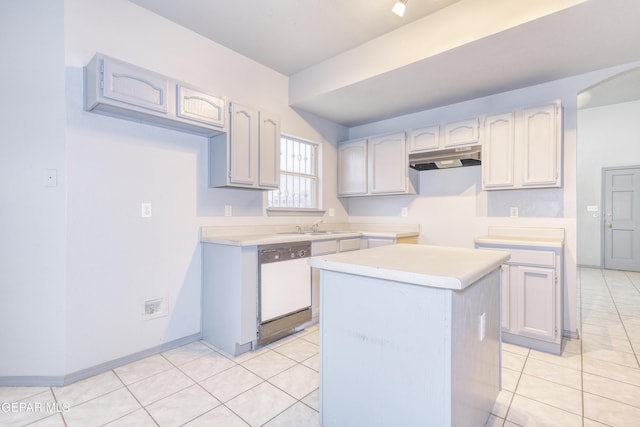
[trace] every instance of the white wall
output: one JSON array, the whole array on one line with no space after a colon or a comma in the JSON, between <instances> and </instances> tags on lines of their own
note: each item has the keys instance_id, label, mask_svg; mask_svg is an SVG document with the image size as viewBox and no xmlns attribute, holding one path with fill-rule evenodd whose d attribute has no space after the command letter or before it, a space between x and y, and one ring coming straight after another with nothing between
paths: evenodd
<instances>
[{"instance_id":1,"label":"white wall","mask_svg":"<svg viewBox=\"0 0 640 427\"><path fill-rule=\"evenodd\" d=\"M335 146L328 142L337 140L346 130L318 119L304 118L287 106L287 78L125 0L105 2L100 0L65 0L67 86L69 203L68 207L69 273L67 296L67 372L74 372L200 332L201 252L199 242L199 226L284 221L263 217L263 192L228 189L207 188L207 142L205 138L84 112L82 108L82 68L97 51L130 62L216 93L279 114L283 132L323 143L328 166L327 175L334 175ZM169 300L169 316L145 321L141 315L144 300L165 297ZM335 220L346 220L346 213L330 190L325 196L328 205L338 208ZM152 203L153 218L140 219L140 202ZM234 218L224 218L224 205L233 205Z\"/></svg>"},{"instance_id":2,"label":"white wall","mask_svg":"<svg viewBox=\"0 0 640 427\"><path fill-rule=\"evenodd\" d=\"M602 215L607 214L602 211L602 168L621 166L640 166L640 120L640 100L601 107L578 110L579 135L578 166L577 174L578 178L577 202L578 244L577 259L579 265L602 267ZM586 211L589 205L599 206L599 211L595 213Z\"/></svg>"},{"instance_id":3,"label":"white wall","mask_svg":"<svg viewBox=\"0 0 640 427\"><path fill-rule=\"evenodd\" d=\"M8 0L0 3L0 51L3 57L0 72L0 85L3 101L0 105L0 361L0 376L57 376L64 373L65 278L66 240L65 202L66 194L65 159L64 57L63 0ZM45 169L56 169L58 173L58 187L44 187Z\"/></svg>"},{"instance_id":4,"label":"white wall","mask_svg":"<svg viewBox=\"0 0 640 427\"><path fill-rule=\"evenodd\" d=\"M335 141L345 139L346 129L318 118L291 110L287 104L287 78L124 0L32 0L27 2L10 0L0 5L0 45L3 53L2 86L5 100L2 104L1 208L2 246L0 317L0 379L5 383L27 377L41 377L34 382L54 382L85 369L199 333L201 272L199 228L204 225L299 222L314 220L307 218L267 218L263 212L263 192L207 188L207 142L205 138L84 112L82 68L96 52L102 52L280 115L284 133L322 142L325 159L323 172L329 183L324 192L325 207L336 207L336 217L326 221L346 222L346 212L335 196ZM141 315L143 300L159 297L169 298L169 316L147 321ZM43 186L45 169L58 170L58 186L50 189ZM153 218L144 220L140 218L140 202L152 202ZM225 204L233 205L235 217L223 218Z\"/></svg>"}]
</instances>

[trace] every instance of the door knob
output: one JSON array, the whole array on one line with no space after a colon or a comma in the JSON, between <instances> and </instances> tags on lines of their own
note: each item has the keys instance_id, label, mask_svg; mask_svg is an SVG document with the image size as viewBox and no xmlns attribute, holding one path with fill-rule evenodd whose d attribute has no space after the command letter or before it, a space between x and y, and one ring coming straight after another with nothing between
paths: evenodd
<instances>
[{"instance_id":1,"label":"door knob","mask_svg":"<svg viewBox=\"0 0 640 427\"><path fill-rule=\"evenodd\" d=\"M612 228L612 224L610 223L608 223L607 226L608 228Z\"/></svg>"}]
</instances>

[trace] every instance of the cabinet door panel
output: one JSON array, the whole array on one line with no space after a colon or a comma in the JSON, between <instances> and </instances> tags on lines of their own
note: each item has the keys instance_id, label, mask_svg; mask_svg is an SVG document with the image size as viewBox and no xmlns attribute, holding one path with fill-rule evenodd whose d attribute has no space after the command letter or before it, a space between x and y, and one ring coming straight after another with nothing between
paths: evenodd
<instances>
[{"instance_id":1,"label":"cabinet door panel","mask_svg":"<svg viewBox=\"0 0 640 427\"><path fill-rule=\"evenodd\" d=\"M555 298L555 278L553 269L519 266L510 268L516 269L517 291L517 333L526 336L553 341L556 333Z\"/></svg>"},{"instance_id":2,"label":"cabinet door panel","mask_svg":"<svg viewBox=\"0 0 640 427\"><path fill-rule=\"evenodd\" d=\"M224 100L181 85L177 85L177 116L182 118L220 127L224 127L225 115L225 104Z\"/></svg>"},{"instance_id":3,"label":"cabinet door panel","mask_svg":"<svg viewBox=\"0 0 640 427\"><path fill-rule=\"evenodd\" d=\"M370 193L374 194L406 192L407 186L407 175L408 159L406 153L406 142L404 133L397 134L380 137L372 138L369 143L369 161L370 167L369 171Z\"/></svg>"},{"instance_id":4,"label":"cabinet door panel","mask_svg":"<svg viewBox=\"0 0 640 427\"><path fill-rule=\"evenodd\" d=\"M482 142L482 161L483 183L483 188L510 188L514 186L514 117L513 113L498 115L486 117L484 138Z\"/></svg>"},{"instance_id":5,"label":"cabinet door panel","mask_svg":"<svg viewBox=\"0 0 640 427\"><path fill-rule=\"evenodd\" d=\"M368 178L367 169L367 140L363 139L341 145L338 150L338 195L355 195L367 193L367 182Z\"/></svg>"},{"instance_id":6,"label":"cabinet door panel","mask_svg":"<svg viewBox=\"0 0 640 427\"><path fill-rule=\"evenodd\" d=\"M524 167L523 186L553 185L558 181L558 159L557 149L559 143L557 135L556 104L552 104L542 107L523 110L523 155Z\"/></svg>"},{"instance_id":7,"label":"cabinet door panel","mask_svg":"<svg viewBox=\"0 0 640 427\"><path fill-rule=\"evenodd\" d=\"M240 184L252 185L256 184L258 148L258 120L257 113L252 109L236 103L232 104L230 138L230 182Z\"/></svg>"},{"instance_id":8,"label":"cabinet door panel","mask_svg":"<svg viewBox=\"0 0 640 427\"><path fill-rule=\"evenodd\" d=\"M280 123L277 118L267 113L260 112L259 116L260 120L260 139L259 146L260 153L259 157L260 159L259 182L261 187L275 188L279 188L280 168Z\"/></svg>"},{"instance_id":9,"label":"cabinet door panel","mask_svg":"<svg viewBox=\"0 0 640 427\"><path fill-rule=\"evenodd\" d=\"M417 152L438 149L440 144L440 127L437 125L429 127L414 130L410 132L408 137L409 143L409 148L410 152Z\"/></svg>"},{"instance_id":10,"label":"cabinet door panel","mask_svg":"<svg viewBox=\"0 0 640 427\"><path fill-rule=\"evenodd\" d=\"M445 127L445 140L444 147L476 143L478 140L478 118L449 124Z\"/></svg>"},{"instance_id":11,"label":"cabinet door panel","mask_svg":"<svg viewBox=\"0 0 640 427\"><path fill-rule=\"evenodd\" d=\"M168 113L168 101L167 97L169 84L168 79L164 77L138 67L115 60L105 58L103 64L103 96L115 100L146 109L162 113Z\"/></svg>"}]
</instances>

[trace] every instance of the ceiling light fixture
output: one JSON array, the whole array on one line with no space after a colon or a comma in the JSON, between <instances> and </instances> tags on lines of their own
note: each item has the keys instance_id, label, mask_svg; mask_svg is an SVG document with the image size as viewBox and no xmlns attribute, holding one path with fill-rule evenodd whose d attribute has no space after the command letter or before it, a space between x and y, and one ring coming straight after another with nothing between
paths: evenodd
<instances>
[{"instance_id":1,"label":"ceiling light fixture","mask_svg":"<svg viewBox=\"0 0 640 427\"><path fill-rule=\"evenodd\" d=\"M405 11L407 0L398 0L394 5L392 8L392 12L401 17L403 16Z\"/></svg>"}]
</instances>

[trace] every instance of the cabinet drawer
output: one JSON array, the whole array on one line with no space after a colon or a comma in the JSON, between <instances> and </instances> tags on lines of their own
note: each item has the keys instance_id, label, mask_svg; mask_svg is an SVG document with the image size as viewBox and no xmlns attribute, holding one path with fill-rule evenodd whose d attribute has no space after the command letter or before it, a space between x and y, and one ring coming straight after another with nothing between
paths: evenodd
<instances>
[{"instance_id":1,"label":"cabinet drawer","mask_svg":"<svg viewBox=\"0 0 640 427\"><path fill-rule=\"evenodd\" d=\"M511 254L511 259L507 262L510 264L514 264L533 265L542 266L555 267L555 253L550 251L521 250L517 249L508 249Z\"/></svg>"},{"instance_id":2,"label":"cabinet drawer","mask_svg":"<svg viewBox=\"0 0 640 427\"><path fill-rule=\"evenodd\" d=\"M556 264L556 256L555 252L547 250L537 250L515 249L508 247L488 247L478 246L478 249L489 250L496 250L508 252L511 254L511 258L507 262L507 264L514 265L514 264L523 265L541 266L554 268Z\"/></svg>"},{"instance_id":3,"label":"cabinet drawer","mask_svg":"<svg viewBox=\"0 0 640 427\"><path fill-rule=\"evenodd\" d=\"M361 239L359 238L355 238L351 239L347 239L339 240L339 251L342 252L358 250L360 250L360 243Z\"/></svg>"},{"instance_id":4,"label":"cabinet drawer","mask_svg":"<svg viewBox=\"0 0 640 427\"><path fill-rule=\"evenodd\" d=\"M330 254L336 253L338 248L338 244L337 240L328 240L326 241L316 241L312 242L311 249L311 255L314 256Z\"/></svg>"}]
</instances>

